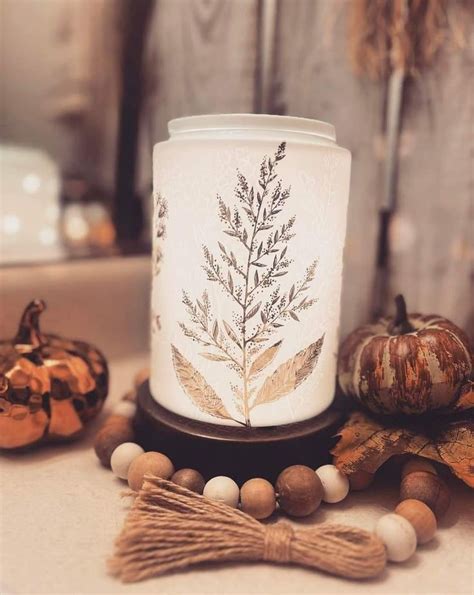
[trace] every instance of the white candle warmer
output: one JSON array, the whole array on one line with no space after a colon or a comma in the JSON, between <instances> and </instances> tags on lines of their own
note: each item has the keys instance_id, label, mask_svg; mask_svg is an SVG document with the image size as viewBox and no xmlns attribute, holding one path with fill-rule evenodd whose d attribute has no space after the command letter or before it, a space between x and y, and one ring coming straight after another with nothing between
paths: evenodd
<instances>
[{"instance_id":1,"label":"white candle warmer","mask_svg":"<svg viewBox=\"0 0 474 595\"><path fill-rule=\"evenodd\" d=\"M334 127L322 122L298 118L263 115L219 115L182 118L169 123L170 139L154 146L154 213L152 315L152 349L150 387L153 398L166 409L186 417L215 424L261 427L292 423L316 416L329 406L334 396L343 256L350 171L350 153L336 144Z\"/></svg>"}]
</instances>

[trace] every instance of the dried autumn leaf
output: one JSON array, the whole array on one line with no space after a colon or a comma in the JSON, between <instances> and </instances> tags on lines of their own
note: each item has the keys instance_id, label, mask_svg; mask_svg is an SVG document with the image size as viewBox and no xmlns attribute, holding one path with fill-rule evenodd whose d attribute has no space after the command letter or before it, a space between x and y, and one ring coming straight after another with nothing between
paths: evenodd
<instances>
[{"instance_id":1,"label":"dried autumn leaf","mask_svg":"<svg viewBox=\"0 0 474 595\"><path fill-rule=\"evenodd\" d=\"M296 354L296 355L278 367L273 374L266 379L258 392L252 408L260 404L273 402L287 395L297 388L313 371L317 363L324 339L324 334L321 338Z\"/></svg>"},{"instance_id":2,"label":"dried autumn leaf","mask_svg":"<svg viewBox=\"0 0 474 595\"><path fill-rule=\"evenodd\" d=\"M450 410L445 413L465 411L474 408L474 381L467 381L462 388L458 400L451 406Z\"/></svg>"},{"instance_id":3,"label":"dried autumn leaf","mask_svg":"<svg viewBox=\"0 0 474 595\"><path fill-rule=\"evenodd\" d=\"M267 349L257 357L251 366L249 373L250 377L254 376L260 372L272 362L280 348L282 342L281 340L276 343Z\"/></svg>"},{"instance_id":4,"label":"dried autumn leaf","mask_svg":"<svg viewBox=\"0 0 474 595\"><path fill-rule=\"evenodd\" d=\"M361 470L373 473L393 455L410 454L430 459L448 466L452 472L468 485L474 488L474 423L470 420L450 422L442 420L442 428L434 438L427 437L424 433L414 428L396 426L386 427L373 418L360 411L352 413L338 434L340 440L332 450L335 465L343 472L348 475Z\"/></svg>"},{"instance_id":5,"label":"dried autumn leaf","mask_svg":"<svg viewBox=\"0 0 474 595\"><path fill-rule=\"evenodd\" d=\"M471 420L452 422L438 437L436 443L436 448L442 461L451 468L454 474L472 488L474 488L474 422Z\"/></svg>"},{"instance_id":6,"label":"dried autumn leaf","mask_svg":"<svg viewBox=\"0 0 474 595\"><path fill-rule=\"evenodd\" d=\"M181 386L186 393L200 410L215 417L226 419L231 419L230 415L227 411L222 401L200 373L179 351L173 344L172 347L172 358L175 371Z\"/></svg>"},{"instance_id":7,"label":"dried autumn leaf","mask_svg":"<svg viewBox=\"0 0 474 595\"><path fill-rule=\"evenodd\" d=\"M342 471L348 475L360 470L375 473L379 467L393 455L408 452L421 452L430 442L427 438L407 429L383 426L379 422L359 410L351 414L348 420L338 433L340 440L330 453L334 455L334 464Z\"/></svg>"}]
</instances>

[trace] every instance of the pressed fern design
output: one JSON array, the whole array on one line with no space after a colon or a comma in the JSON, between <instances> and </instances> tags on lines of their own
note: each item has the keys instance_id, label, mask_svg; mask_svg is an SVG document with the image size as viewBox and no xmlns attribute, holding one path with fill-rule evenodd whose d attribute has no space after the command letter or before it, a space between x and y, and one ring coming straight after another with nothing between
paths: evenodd
<instances>
[{"instance_id":1,"label":"pressed fern design","mask_svg":"<svg viewBox=\"0 0 474 595\"><path fill-rule=\"evenodd\" d=\"M168 217L168 204L166 199L159 193L154 193L153 197L154 207L154 215L153 234L156 239L153 244L154 250L152 259L153 273L155 277L159 274L163 257L161 245L166 236L166 220ZM152 312L152 332L155 333L156 331L161 329L160 316L153 311Z\"/></svg>"},{"instance_id":2,"label":"pressed fern design","mask_svg":"<svg viewBox=\"0 0 474 595\"><path fill-rule=\"evenodd\" d=\"M199 299L193 299L184 291L182 300L189 318L189 323L179 323L184 335L204 348L200 355L207 360L222 363L232 371L235 381L230 384L236 409L244 421L233 418L220 398L198 370L172 344L172 357L177 377L184 391L202 411L222 419L231 419L250 427L250 412L259 405L272 402L288 395L307 379L314 369L323 345L324 335L281 365L263 381L261 375L277 356L283 341L274 336L288 322L298 322L302 313L317 301L307 295L316 272L317 262L309 264L302 279L292 284L288 292L282 292L278 280L288 274L292 261L288 255L288 245L294 234L295 216L279 223L290 196L290 188L284 188L277 174L278 163L285 158L286 143L281 143L272 158L265 157L261 163L257 186L251 186L244 175L238 171L234 205L230 206L218 195L218 214L230 245L218 241L218 252L214 253L205 245L203 246L204 270L209 281L218 285L233 305L232 320L218 320L214 314L207 290Z\"/></svg>"}]
</instances>

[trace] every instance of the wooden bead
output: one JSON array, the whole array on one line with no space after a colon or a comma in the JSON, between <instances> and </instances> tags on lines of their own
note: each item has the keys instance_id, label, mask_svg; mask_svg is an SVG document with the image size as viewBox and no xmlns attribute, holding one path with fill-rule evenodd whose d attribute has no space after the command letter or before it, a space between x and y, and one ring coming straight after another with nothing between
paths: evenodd
<instances>
[{"instance_id":1,"label":"wooden bead","mask_svg":"<svg viewBox=\"0 0 474 595\"><path fill-rule=\"evenodd\" d=\"M131 442L135 439L134 431L129 419L121 417L119 420L113 420L109 421L100 429L95 438L94 445L94 449L97 456L102 465L106 467L110 467L110 462L112 454L119 445L126 442ZM110 416L114 418L119 416Z\"/></svg>"},{"instance_id":2,"label":"wooden bead","mask_svg":"<svg viewBox=\"0 0 474 595\"><path fill-rule=\"evenodd\" d=\"M231 478L224 476L216 476L208 481L205 485L203 492L203 495L208 498L225 504L231 507L235 508L238 506L239 498L239 487Z\"/></svg>"},{"instance_id":3,"label":"wooden bead","mask_svg":"<svg viewBox=\"0 0 474 595\"><path fill-rule=\"evenodd\" d=\"M127 478L129 486L132 490L137 491L142 487L144 476L150 474L164 479L168 479L174 474L174 467L170 459L162 453L152 451L141 454L132 461L128 470Z\"/></svg>"},{"instance_id":4,"label":"wooden bead","mask_svg":"<svg viewBox=\"0 0 474 595\"><path fill-rule=\"evenodd\" d=\"M175 472L170 480L179 485L199 494L202 494L204 489L205 483L204 477L197 471L193 469L185 468Z\"/></svg>"},{"instance_id":5,"label":"wooden bead","mask_svg":"<svg viewBox=\"0 0 474 595\"><path fill-rule=\"evenodd\" d=\"M360 470L348 476L351 491L359 491L364 490L370 486L373 483L375 475L366 471Z\"/></svg>"},{"instance_id":6,"label":"wooden bead","mask_svg":"<svg viewBox=\"0 0 474 595\"><path fill-rule=\"evenodd\" d=\"M276 505L276 498L274 489L271 483L264 479L260 478L253 478L244 483L240 491L241 507L242 511L257 519L264 519L268 517L274 512Z\"/></svg>"},{"instance_id":7,"label":"wooden bead","mask_svg":"<svg viewBox=\"0 0 474 595\"><path fill-rule=\"evenodd\" d=\"M414 499L425 503L433 512L438 520L444 515L449 507L451 498L449 490L444 481L437 475L423 471L415 471L405 476L401 483L400 492L400 500Z\"/></svg>"},{"instance_id":8,"label":"wooden bead","mask_svg":"<svg viewBox=\"0 0 474 595\"><path fill-rule=\"evenodd\" d=\"M408 499L399 503L395 510L395 513L403 517L411 523L416 533L418 544L424 544L430 541L435 535L437 528L437 523L435 515L429 507L421 501L412 499Z\"/></svg>"},{"instance_id":9,"label":"wooden bead","mask_svg":"<svg viewBox=\"0 0 474 595\"><path fill-rule=\"evenodd\" d=\"M128 418L122 415L115 414L111 414L104 422L102 427L110 427L120 425L127 425L131 426L131 422L130 418Z\"/></svg>"},{"instance_id":10,"label":"wooden bead","mask_svg":"<svg viewBox=\"0 0 474 595\"><path fill-rule=\"evenodd\" d=\"M408 520L398 514L390 513L381 517L376 524L375 533L384 543L387 553L387 557L390 561L397 562L401 562L405 561L412 556L416 549L417 541L415 530Z\"/></svg>"},{"instance_id":11,"label":"wooden bead","mask_svg":"<svg viewBox=\"0 0 474 595\"><path fill-rule=\"evenodd\" d=\"M143 448L137 444L132 442L127 442L121 444L113 451L110 462L113 473L121 479L127 479L129 468L133 460L144 452Z\"/></svg>"},{"instance_id":12,"label":"wooden bead","mask_svg":"<svg viewBox=\"0 0 474 595\"><path fill-rule=\"evenodd\" d=\"M277 497L281 508L290 515L297 517L303 517L311 514L319 507L323 494L323 487L319 478L313 470L306 466L300 465L295 465L287 468L281 472L277 479L276 486Z\"/></svg>"},{"instance_id":13,"label":"wooden bead","mask_svg":"<svg viewBox=\"0 0 474 595\"><path fill-rule=\"evenodd\" d=\"M142 383L149 379L150 375L150 370L148 367L144 367L135 374L134 379L134 384L135 388L139 388Z\"/></svg>"},{"instance_id":14,"label":"wooden bead","mask_svg":"<svg viewBox=\"0 0 474 595\"><path fill-rule=\"evenodd\" d=\"M410 459L403 465L401 473L401 477L402 479L407 475L413 472L422 471L430 473L437 475L437 471L433 464L431 464L428 460L419 457L415 457Z\"/></svg>"},{"instance_id":15,"label":"wooden bead","mask_svg":"<svg viewBox=\"0 0 474 595\"><path fill-rule=\"evenodd\" d=\"M112 409L114 415L125 417L129 419L133 419L135 415L137 409L136 404L130 401L123 400L114 406L113 411Z\"/></svg>"},{"instance_id":16,"label":"wooden bead","mask_svg":"<svg viewBox=\"0 0 474 595\"><path fill-rule=\"evenodd\" d=\"M315 472L321 481L323 488L323 501L327 503L336 503L342 501L347 495L349 491L349 483L348 479L336 466L328 464L318 468Z\"/></svg>"}]
</instances>

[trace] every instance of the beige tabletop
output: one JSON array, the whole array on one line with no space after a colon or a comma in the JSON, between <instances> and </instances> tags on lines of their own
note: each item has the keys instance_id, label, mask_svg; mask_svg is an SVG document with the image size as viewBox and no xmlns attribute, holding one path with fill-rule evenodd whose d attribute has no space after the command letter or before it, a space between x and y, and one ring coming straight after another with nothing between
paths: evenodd
<instances>
[{"instance_id":1,"label":"beige tabletop","mask_svg":"<svg viewBox=\"0 0 474 595\"><path fill-rule=\"evenodd\" d=\"M23 455L4 455L0 457L1 488L0 594L19 593L162 593L260 593L265 594L288 593L382 593L386 594L439 593L447 594L474 593L474 495L468 488L453 480L451 484L453 503L434 541L423 547L407 563L389 566L382 576L371 582L351 582L296 567L278 567L267 564L211 566L130 585L123 585L107 575L105 561L112 551L114 538L120 530L129 504L119 496L124 484L99 464L92 449L93 435L101 421L95 420L84 439L69 446L48 447ZM397 478L382 477L366 492L352 494L345 502L335 505L323 505L307 522L335 521L371 529L380 515L393 509L397 499ZM112 388L107 409L129 388L133 374L147 361L145 355L112 362Z\"/></svg>"}]
</instances>

